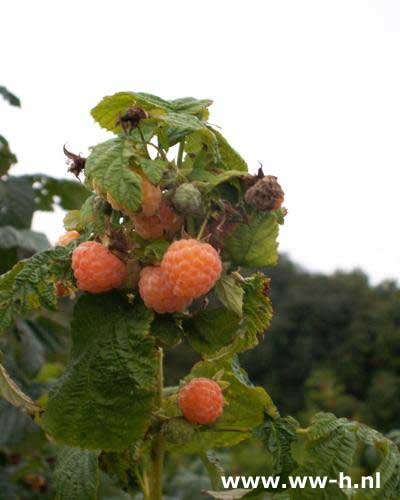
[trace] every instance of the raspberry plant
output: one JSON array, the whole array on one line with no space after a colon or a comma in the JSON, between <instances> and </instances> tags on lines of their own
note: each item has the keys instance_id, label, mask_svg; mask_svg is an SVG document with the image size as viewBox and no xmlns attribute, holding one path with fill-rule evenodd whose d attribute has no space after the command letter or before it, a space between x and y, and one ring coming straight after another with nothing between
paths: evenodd
<instances>
[{"instance_id":1,"label":"raspberry plant","mask_svg":"<svg viewBox=\"0 0 400 500\"><path fill-rule=\"evenodd\" d=\"M54 476L57 498L96 499L100 469L133 496L141 490L146 500L161 500L165 453L198 454L209 473L213 489L207 493L213 498L227 498L219 493L221 468L213 457L212 450L230 447L255 435L272 456L275 475L325 475L336 479L340 471L351 474L361 449L371 445L380 456L371 473L381 472L381 490L343 491L333 483L325 490L286 490L270 492L273 499L340 498L398 498L400 494L399 453L395 443L361 424L319 413L304 430L294 418L281 416L265 389L253 386L239 363L239 354L256 346L272 320L272 306L268 297L269 279L260 273L250 274L253 268L277 264L277 233L284 220L283 192L275 176L249 175L247 164L217 129L208 123L210 100L189 98L168 101L146 93L121 92L103 99L91 112L96 121L115 136L92 148L87 160L68 152L72 172L83 177L89 195L79 210L72 210L64 217L67 234L54 249L46 250L20 262L0 278L0 330L11 329L15 320L41 309L56 310L60 294L76 302L71 327L72 347L68 366L56 385L34 402L11 379L4 367L0 367L0 390L3 397L30 414L60 449ZM202 357L178 387L163 387L163 352L185 339ZM258 496L259 491L235 491L233 498Z\"/></svg>"}]
</instances>

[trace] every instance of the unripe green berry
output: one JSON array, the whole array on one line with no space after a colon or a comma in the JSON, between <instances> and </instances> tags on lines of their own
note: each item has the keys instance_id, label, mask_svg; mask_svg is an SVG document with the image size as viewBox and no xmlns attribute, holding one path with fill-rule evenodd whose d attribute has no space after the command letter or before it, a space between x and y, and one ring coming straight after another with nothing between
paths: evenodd
<instances>
[{"instance_id":1,"label":"unripe green berry","mask_svg":"<svg viewBox=\"0 0 400 500\"><path fill-rule=\"evenodd\" d=\"M180 212L184 214L200 214L202 211L202 197L200 192L197 187L190 183L182 183L176 190L173 198L173 202L176 209Z\"/></svg>"}]
</instances>

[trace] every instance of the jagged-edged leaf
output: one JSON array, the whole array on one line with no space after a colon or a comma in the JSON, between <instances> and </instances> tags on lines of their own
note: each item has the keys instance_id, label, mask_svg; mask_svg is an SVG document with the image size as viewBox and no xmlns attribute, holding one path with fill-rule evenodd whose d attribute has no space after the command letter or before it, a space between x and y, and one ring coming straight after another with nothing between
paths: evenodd
<instances>
[{"instance_id":1,"label":"jagged-edged leaf","mask_svg":"<svg viewBox=\"0 0 400 500\"><path fill-rule=\"evenodd\" d=\"M218 359L224 357L229 357L237 353L243 352L252 348L258 344L258 336L264 334L270 323L273 315L272 305L270 300L267 295L267 291L269 280L261 274L254 274L251 278L247 278L243 286L244 291L243 312L243 316L232 338L232 342L213 354L208 356L209 359Z\"/></svg>"},{"instance_id":2,"label":"jagged-edged leaf","mask_svg":"<svg viewBox=\"0 0 400 500\"><path fill-rule=\"evenodd\" d=\"M240 321L239 316L231 311L221 307L222 308L206 309L199 312L193 317L184 321L183 327L193 348L197 351L203 354L209 355L214 353L223 347L231 343L235 337Z\"/></svg>"},{"instance_id":3,"label":"jagged-edged leaf","mask_svg":"<svg viewBox=\"0 0 400 500\"><path fill-rule=\"evenodd\" d=\"M159 184L163 176L164 172L168 170L169 164L166 160L160 159L149 159L138 156L135 156L135 161L142 169L149 181L157 186Z\"/></svg>"},{"instance_id":4,"label":"jagged-edged leaf","mask_svg":"<svg viewBox=\"0 0 400 500\"><path fill-rule=\"evenodd\" d=\"M196 114L212 105L213 101L210 99L203 99L199 100L195 98L191 97L184 97L186 98L181 98L170 101L170 104L173 109L178 112L184 112L192 114Z\"/></svg>"},{"instance_id":5,"label":"jagged-edged leaf","mask_svg":"<svg viewBox=\"0 0 400 500\"><path fill-rule=\"evenodd\" d=\"M25 175L20 177L21 181L25 182L32 186L34 192L35 204L36 210L47 211L53 211L55 206L58 206L65 210L70 210L77 209L81 206L91 193L82 183L68 179L61 179L39 174L35 175Z\"/></svg>"},{"instance_id":6,"label":"jagged-edged leaf","mask_svg":"<svg viewBox=\"0 0 400 500\"><path fill-rule=\"evenodd\" d=\"M277 251L278 245L277 239L279 230L279 225L275 212L271 212L267 214L258 213L252 216L249 223L245 223L239 224L233 232L227 239L225 245L225 254L234 264L249 268L261 266L275 265L278 259L278 255Z\"/></svg>"},{"instance_id":7,"label":"jagged-edged leaf","mask_svg":"<svg viewBox=\"0 0 400 500\"><path fill-rule=\"evenodd\" d=\"M243 302L244 292L243 288L239 285L236 279L231 275L224 275L217 283L215 289L216 294L218 298L226 308L241 317L243 312Z\"/></svg>"},{"instance_id":8,"label":"jagged-edged leaf","mask_svg":"<svg viewBox=\"0 0 400 500\"><path fill-rule=\"evenodd\" d=\"M33 253L45 250L50 246L46 236L42 233L37 232L26 229L16 229L11 226L0 226L0 249L5 250L13 248L17 248Z\"/></svg>"},{"instance_id":9,"label":"jagged-edged leaf","mask_svg":"<svg viewBox=\"0 0 400 500\"><path fill-rule=\"evenodd\" d=\"M80 227L85 230L96 235L101 235L105 233L107 225L107 216L105 212L105 202L99 197L95 195L91 195L85 202L82 206L80 213ZM75 214L75 218L78 216Z\"/></svg>"},{"instance_id":10,"label":"jagged-edged leaf","mask_svg":"<svg viewBox=\"0 0 400 500\"><path fill-rule=\"evenodd\" d=\"M215 170L209 170L205 168L196 168L195 165L192 171L189 176L191 180L196 181L202 185L203 189L209 191L213 189L219 185L225 182L230 181L236 178L246 176L247 173L237 170L228 170L219 172Z\"/></svg>"},{"instance_id":11,"label":"jagged-edged leaf","mask_svg":"<svg viewBox=\"0 0 400 500\"><path fill-rule=\"evenodd\" d=\"M77 243L73 242L66 247L59 247L41 252L26 260L18 262L10 271L0 277L0 332L11 325L15 315L25 315L29 312L41 307L53 310L57 308L57 298L55 284L59 280L72 283L73 279L70 262L72 250Z\"/></svg>"},{"instance_id":12,"label":"jagged-edged leaf","mask_svg":"<svg viewBox=\"0 0 400 500\"><path fill-rule=\"evenodd\" d=\"M64 375L51 392L43 420L46 429L58 442L72 446L80 446L91 449L122 450L142 437L149 425L151 410L155 393L156 371L157 364L154 340L149 334L153 314L141 304L131 305L116 293L97 295L85 295L80 298L75 308L72 326L72 340L73 344L70 361Z\"/></svg>"},{"instance_id":13,"label":"jagged-edged leaf","mask_svg":"<svg viewBox=\"0 0 400 500\"><path fill-rule=\"evenodd\" d=\"M23 177L10 177L5 180L0 180L0 226L10 225L18 229L29 229L31 225L33 213L35 209L34 194L31 183L26 181Z\"/></svg>"},{"instance_id":14,"label":"jagged-edged leaf","mask_svg":"<svg viewBox=\"0 0 400 500\"><path fill-rule=\"evenodd\" d=\"M201 426L192 438L182 445L171 445L171 449L184 453L196 453L215 448L232 446L250 437L252 429L260 425L263 421L265 411L273 417L277 416L277 411L270 398L263 388L254 386L250 383L246 374L239 366L236 360L226 360L218 362L201 361L193 367L189 377L201 377L212 378L219 374L223 382L227 383L227 387L224 391L224 398L226 402L223 414L212 426ZM168 411L179 416L179 410L175 400L168 403Z\"/></svg>"},{"instance_id":15,"label":"jagged-edged leaf","mask_svg":"<svg viewBox=\"0 0 400 500\"><path fill-rule=\"evenodd\" d=\"M162 315L157 315L151 326L151 333L156 337L157 341L166 346L171 347L179 343L183 336L183 332L182 328L178 325L172 316Z\"/></svg>"},{"instance_id":16,"label":"jagged-edged leaf","mask_svg":"<svg viewBox=\"0 0 400 500\"><path fill-rule=\"evenodd\" d=\"M119 138L114 138L102 143L92 148L91 153L86 161L85 167L86 185L91 189L98 191L104 196L109 195L115 202L128 211L136 212L139 209L142 201L142 178L129 167L129 160L124 153L124 141Z\"/></svg>"},{"instance_id":17,"label":"jagged-edged leaf","mask_svg":"<svg viewBox=\"0 0 400 500\"><path fill-rule=\"evenodd\" d=\"M217 139L220 153L221 157L221 162L226 170L233 170L237 171L248 172L248 167L246 162L230 145L223 135L219 131L212 129Z\"/></svg>"},{"instance_id":18,"label":"jagged-edged leaf","mask_svg":"<svg viewBox=\"0 0 400 500\"><path fill-rule=\"evenodd\" d=\"M4 367L0 363L0 396L7 400L8 402L17 407L21 407L30 413L38 412L40 408L34 403L30 397L23 392L20 388L11 378ZM0 358L1 361L1 355Z\"/></svg>"},{"instance_id":19,"label":"jagged-edged leaf","mask_svg":"<svg viewBox=\"0 0 400 500\"><path fill-rule=\"evenodd\" d=\"M98 498L97 493L99 482L98 451L88 450L64 446L58 451L54 475L54 481L56 493L55 500L94 500Z\"/></svg>"},{"instance_id":20,"label":"jagged-edged leaf","mask_svg":"<svg viewBox=\"0 0 400 500\"><path fill-rule=\"evenodd\" d=\"M4 86L0 86L0 94L10 105L20 107L21 103L19 98L11 92Z\"/></svg>"},{"instance_id":21,"label":"jagged-edged leaf","mask_svg":"<svg viewBox=\"0 0 400 500\"><path fill-rule=\"evenodd\" d=\"M0 176L1 176L7 173L11 166L17 162L17 158L10 148L7 140L0 134Z\"/></svg>"},{"instance_id":22,"label":"jagged-edged leaf","mask_svg":"<svg viewBox=\"0 0 400 500\"><path fill-rule=\"evenodd\" d=\"M82 230L81 217L81 211L79 210L72 210L68 212L67 213L63 220L63 224L66 231L71 231L75 230L79 232Z\"/></svg>"},{"instance_id":23,"label":"jagged-edged leaf","mask_svg":"<svg viewBox=\"0 0 400 500\"><path fill-rule=\"evenodd\" d=\"M288 474L295 468L297 464L291 454L291 445L297 438L296 432L300 425L294 418L290 417L280 417L273 419L267 417L263 425L255 431L255 435L261 440L267 451L271 454L273 462L274 473L283 476Z\"/></svg>"},{"instance_id":24,"label":"jagged-edged leaf","mask_svg":"<svg viewBox=\"0 0 400 500\"><path fill-rule=\"evenodd\" d=\"M92 109L91 113L94 119L98 122L100 126L110 131L116 131L119 127L117 123L120 114L124 113L131 107L135 105L141 107L146 110L151 110L155 108L163 110L173 110L173 108L168 101L166 101L156 96L147 93L119 92L113 95L104 97L96 107Z\"/></svg>"}]
</instances>

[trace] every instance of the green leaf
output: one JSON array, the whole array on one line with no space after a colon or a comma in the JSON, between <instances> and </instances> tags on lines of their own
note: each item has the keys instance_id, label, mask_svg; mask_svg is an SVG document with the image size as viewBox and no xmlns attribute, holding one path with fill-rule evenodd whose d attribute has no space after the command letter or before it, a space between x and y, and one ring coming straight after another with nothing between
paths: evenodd
<instances>
[{"instance_id":1,"label":"green leaf","mask_svg":"<svg viewBox=\"0 0 400 500\"><path fill-rule=\"evenodd\" d=\"M12 93L4 86L0 86L0 96L2 96L9 104L13 106L20 107L21 105L20 99Z\"/></svg>"},{"instance_id":2,"label":"green leaf","mask_svg":"<svg viewBox=\"0 0 400 500\"><path fill-rule=\"evenodd\" d=\"M68 212L67 213L63 220L63 224L66 231L71 231L75 230L79 232L82 230L81 214L81 210L73 210Z\"/></svg>"},{"instance_id":3,"label":"green leaf","mask_svg":"<svg viewBox=\"0 0 400 500\"><path fill-rule=\"evenodd\" d=\"M92 152L86 161L85 170L86 184L90 189L99 190L103 196L110 194L114 201L129 211L135 212L140 208L142 200L142 178L129 167L129 160L124 153L124 141L119 138L115 138L102 143L92 148Z\"/></svg>"},{"instance_id":4,"label":"green leaf","mask_svg":"<svg viewBox=\"0 0 400 500\"><path fill-rule=\"evenodd\" d=\"M244 285L243 317L240 322L233 336L233 341L213 354L208 356L209 360L219 359L223 357L229 357L235 354L254 348L258 343L258 336L264 334L270 324L273 314L271 302L266 294L266 289L270 281L265 276L260 273L246 279Z\"/></svg>"},{"instance_id":5,"label":"green leaf","mask_svg":"<svg viewBox=\"0 0 400 500\"><path fill-rule=\"evenodd\" d=\"M212 450L206 452L201 454L200 457L209 475L212 487L218 490L221 488L221 476L225 475L225 472L219 460L215 454Z\"/></svg>"},{"instance_id":6,"label":"green leaf","mask_svg":"<svg viewBox=\"0 0 400 500\"><path fill-rule=\"evenodd\" d=\"M262 441L267 451L271 454L273 462L273 470L275 474L286 477L297 465L291 453L291 445L297 438L296 432L299 427L299 423L293 418L289 416L287 417L280 417L273 419L266 417L265 423L255 432L257 437Z\"/></svg>"},{"instance_id":7,"label":"green leaf","mask_svg":"<svg viewBox=\"0 0 400 500\"><path fill-rule=\"evenodd\" d=\"M238 225L231 235L227 239L225 245L225 253L227 257L234 264L249 268L272 265L276 265L278 258L278 244L277 240L279 229L277 218L274 212L266 214L253 214L249 222Z\"/></svg>"},{"instance_id":8,"label":"green leaf","mask_svg":"<svg viewBox=\"0 0 400 500\"><path fill-rule=\"evenodd\" d=\"M203 99L199 100L192 97L188 97L184 98L181 98L170 101L170 104L174 110L174 111L179 112L184 112L194 114L196 114L200 112L211 105L212 105L213 101L209 99Z\"/></svg>"},{"instance_id":9,"label":"green leaf","mask_svg":"<svg viewBox=\"0 0 400 500\"><path fill-rule=\"evenodd\" d=\"M148 179L152 184L157 185L159 184L162 178L164 173L169 169L169 163L162 159L154 159L154 160L141 157L142 156L135 156L135 163L139 165L142 169Z\"/></svg>"},{"instance_id":10,"label":"green leaf","mask_svg":"<svg viewBox=\"0 0 400 500\"><path fill-rule=\"evenodd\" d=\"M10 177L6 180L0 180L0 226L8 225L13 226L17 229L29 229L31 225L33 213L35 209L34 194L31 183L22 177Z\"/></svg>"},{"instance_id":11,"label":"green leaf","mask_svg":"<svg viewBox=\"0 0 400 500\"><path fill-rule=\"evenodd\" d=\"M244 159L232 148L228 142L220 132L214 129L211 129L215 135L217 139L220 153L221 157L221 162L226 170L233 170L237 171L248 172L248 166Z\"/></svg>"},{"instance_id":12,"label":"green leaf","mask_svg":"<svg viewBox=\"0 0 400 500\"><path fill-rule=\"evenodd\" d=\"M199 312L192 318L185 320L183 324L184 331L186 332L191 345L197 352L208 355L212 354L232 342L239 326L240 318L234 313L224 308L209 309L209 308Z\"/></svg>"},{"instance_id":13,"label":"green leaf","mask_svg":"<svg viewBox=\"0 0 400 500\"><path fill-rule=\"evenodd\" d=\"M131 107L135 105L139 106L146 110L158 109L165 110L173 110L173 108L168 101L166 101L156 96L147 93L119 92L111 96L104 97L96 107L92 109L91 113L94 119L98 122L100 126L115 133L120 127L116 125L120 114L124 113Z\"/></svg>"},{"instance_id":14,"label":"green leaf","mask_svg":"<svg viewBox=\"0 0 400 500\"><path fill-rule=\"evenodd\" d=\"M218 298L222 303L228 310L233 312L240 317L242 317L243 309L243 302L244 292L243 288L239 286L237 280L231 275L224 275L217 283L215 289L216 294Z\"/></svg>"},{"instance_id":15,"label":"green leaf","mask_svg":"<svg viewBox=\"0 0 400 500\"><path fill-rule=\"evenodd\" d=\"M170 245L169 241L163 240L155 240L145 246L144 252L144 257L150 257L152 261L159 262L163 259L162 258Z\"/></svg>"},{"instance_id":16,"label":"green leaf","mask_svg":"<svg viewBox=\"0 0 400 500\"><path fill-rule=\"evenodd\" d=\"M104 211L104 202L97 195L91 195L85 202L82 207L80 211L80 224L82 228L95 235L100 236L104 234L106 230L107 226L107 217Z\"/></svg>"},{"instance_id":17,"label":"green leaf","mask_svg":"<svg viewBox=\"0 0 400 500\"><path fill-rule=\"evenodd\" d=\"M66 446L61 448L57 454L56 466L54 471L55 497L56 500L95 500L98 498L97 493L99 482L99 477L98 458L99 452L77 448L71 448Z\"/></svg>"},{"instance_id":18,"label":"green leaf","mask_svg":"<svg viewBox=\"0 0 400 500\"><path fill-rule=\"evenodd\" d=\"M82 183L67 179L60 179L40 174L38 175L25 175L20 177L21 180L31 185L33 189L35 198L36 209L43 211L53 211L56 206L60 207L65 210L71 210L80 208L81 206L91 193L85 187Z\"/></svg>"},{"instance_id":19,"label":"green leaf","mask_svg":"<svg viewBox=\"0 0 400 500\"><path fill-rule=\"evenodd\" d=\"M30 413L34 413L39 411L40 409L32 400L28 395L24 394L20 388L11 378L3 366L0 363L0 396L16 407L20 407L26 410Z\"/></svg>"},{"instance_id":20,"label":"green leaf","mask_svg":"<svg viewBox=\"0 0 400 500\"><path fill-rule=\"evenodd\" d=\"M183 335L183 330L176 322L172 316L162 315L157 315L151 326L151 331L152 335L156 338L158 342L168 347L172 347L179 343L182 339Z\"/></svg>"},{"instance_id":21,"label":"green leaf","mask_svg":"<svg viewBox=\"0 0 400 500\"><path fill-rule=\"evenodd\" d=\"M215 169L212 171L205 168L196 168L194 167L189 177L192 180L201 183L204 189L209 191L221 184L232 180L241 176L248 175L241 171L233 170L221 171L219 172Z\"/></svg>"},{"instance_id":22,"label":"green leaf","mask_svg":"<svg viewBox=\"0 0 400 500\"><path fill-rule=\"evenodd\" d=\"M85 295L80 298L75 308L72 326L72 339L73 345L69 364L63 377L51 392L43 420L44 426L57 442L73 446L81 446L89 449L122 450L142 437L149 426L151 410L155 393L157 361L154 340L149 335L152 313L142 305L130 305L117 293L97 295Z\"/></svg>"},{"instance_id":23,"label":"green leaf","mask_svg":"<svg viewBox=\"0 0 400 500\"><path fill-rule=\"evenodd\" d=\"M57 306L57 298L55 284L59 280L73 284L73 279L70 262L72 250L78 243L74 242L66 247L59 247L36 254L32 258L19 262L8 272L0 277L0 333L11 325L16 314L23 316L34 310L43 307L54 311Z\"/></svg>"},{"instance_id":24,"label":"green leaf","mask_svg":"<svg viewBox=\"0 0 400 500\"><path fill-rule=\"evenodd\" d=\"M243 498L247 496L252 490L246 489L235 489L237 490L221 491L214 491L208 490L204 492L214 499L223 500L238 500Z\"/></svg>"},{"instance_id":25,"label":"green leaf","mask_svg":"<svg viewBox=\"0 0 400 500\"><path fill-rule=\"evenodd\" d=\"M250 383L246 374L238 365L236 361L230 360L226 360L218 362L201 361L194 366L188 378L201 377L212 378L222 373L221 381L228 384L224 392L224 398L226 402L222 416L211 426L201 426L193 438L181 445L171 445L171 449L183 453L197 453L211 449L232 446L250 437L252 429L263 423L265 411L273 417L277 416L277 411L270 398L263 388L254 386ZM174 412L174 404L176 405L176 417L179 413L176 403L170 404L170 411Z\"/></svg>"},{"instance_id":26,"label":"green leaf","mask_svg":"<svg viewBox=\"0 0 400 500\"><path fill-rule=\"evenodd\" d=\"M5 175L13 164L17 163L17 157L11 151L7 140L0 134L0 176Z\"/></svg>"}]
</instances>

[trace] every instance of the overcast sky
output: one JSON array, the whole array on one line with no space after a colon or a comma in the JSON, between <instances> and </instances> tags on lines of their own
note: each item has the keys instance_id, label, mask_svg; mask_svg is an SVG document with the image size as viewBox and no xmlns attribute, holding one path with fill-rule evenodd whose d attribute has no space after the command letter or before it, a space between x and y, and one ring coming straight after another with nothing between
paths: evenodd
<instances>
[{"instance_id":1,"label":"overcast sky","mask_svg":"<svg viewBox=\"0 0 400 500\"><path fill-rule=\"evenodd\" d=\"M86 153L88 147L108 137L92 120L89 111L103 96L122 90L146 91L167 98L187 96L214 98L211 122L223 127L223 132L256 172L260 160L266 173L276 174L284 187L289 215L280 236L281 248L309 269L325 271L361 267L376 281L400 276L399 194L400 168L400 1L396 0L273 0L134 1L33 1L3 0L1 8L1 83L20 96L23 106L21 110L0 103L0 128L20 159L13 174L39 171L61 177L67 173L61 146L66 142L71 150ZM40 214L35 221L35 227L46 232L53 242L62 229L62 213L54 215Z\"/></svg>"}]
</instances>

